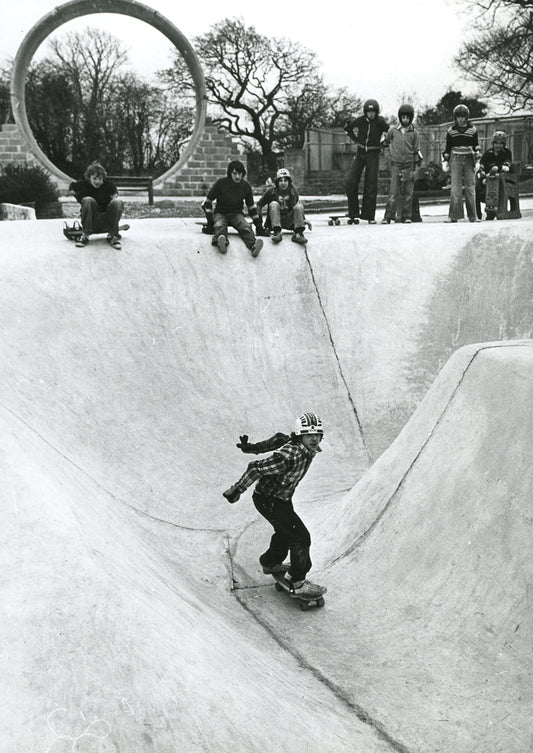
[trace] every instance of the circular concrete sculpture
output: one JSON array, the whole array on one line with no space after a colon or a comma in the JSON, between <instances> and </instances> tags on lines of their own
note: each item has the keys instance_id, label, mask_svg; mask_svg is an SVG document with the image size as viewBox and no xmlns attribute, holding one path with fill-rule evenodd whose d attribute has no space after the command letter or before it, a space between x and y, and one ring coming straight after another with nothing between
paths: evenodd
<instances>
[{"instance_id":1,"label":"circular concrete sculpture","mask_svg":"<svg viewBox=\"0 0 533 753\"><path fill-rule=\"evenodd\" d=\"M203 71L195 51L187 39L174 25L153 9L134 0L72 0L55 9L40 20L28 33L22 42L16 56L12 75L11 92L12 108L16 124L35 158L54 176L63 182L70 183L72 179L56 167L41 150L31 130L27 116L25 100L25 85L27 70L38 47L55 29L67 22L81 16L97 13L115 13L129 16L145 22L159 31L168 38L183 57L194 82L196 102L195 125L189 143L177 163L157 179L157 183L161 184L178 172L194 151L201 137L205 123L207 100Z\"/></svg>"}]
</instances>

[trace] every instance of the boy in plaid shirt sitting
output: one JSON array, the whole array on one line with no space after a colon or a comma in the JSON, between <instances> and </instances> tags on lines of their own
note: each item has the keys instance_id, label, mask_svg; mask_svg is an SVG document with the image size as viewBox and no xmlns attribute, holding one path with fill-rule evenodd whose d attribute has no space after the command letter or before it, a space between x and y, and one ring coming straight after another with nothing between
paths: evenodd
<instances>
[{"instance_id":1,"label":"boy in plaid shirt sitting","mask_svg":"<svg viewBox=\"0 0 533 753\"><path fill-rule=\"evenodd\" d=\"M284 573L288 568L282 563L290 550L290 565L285 576L291 582L296 595L310 596L324 592L322 588L305 580L312 565L309 553L311 541L309 531L293 508L292 497L298 484L307 472L316 454L321 451L320 444L323 437L322 419L312 413L305 413L296 420L294 433L289 436L280 433L256 445L249 444L245 434L238 446L245 452L263 452L272 449L277 450L266 459L252 461L239 481L222 494L231 503L235 503L246 489L258 482L253 494L253 502L259 513L269 521L275 530L268 549L258 558L265 574Z\"/></svg>"}]
</instances>

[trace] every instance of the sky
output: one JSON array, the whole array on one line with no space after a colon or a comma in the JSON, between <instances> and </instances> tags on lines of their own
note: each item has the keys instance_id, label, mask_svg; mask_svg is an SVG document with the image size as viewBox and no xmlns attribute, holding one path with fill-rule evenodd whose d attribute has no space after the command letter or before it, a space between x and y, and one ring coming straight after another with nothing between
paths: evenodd
<instances>
[{"instance_id":1,"label":"sky","mask_svg":"<svg viewBox=\"0 0 533 753\"><path fill-rule=\"evenodd\" d=\"M264 35L287 37L317 53L326 82L333 87L345 87L362 99L376 98L385 114L394 114L403 100L409 96L419 108L435 104L450 87L469 95L475 94L475 87L463 79L453 67L453 58L467 34L472 34L473 24L464 13L464 2L452 0L384 0L380 3L350 1L337 6L329 16L322 4L289 3L285 0L269 0L268 4L251 3L247 0L231 0L227 3L212 0L183 4L170 0L144 0L144 4L158 11L176 26L191 42L194 36L205 32L218 21L228 17L238 17ZM159 33L143 22L115 14L93 14L62 25L56 33L60 34L89 25L104 28L122 41L138 71L147 73L166 66L170 56L170 43ZM14 57L27 32L45 15L61 4L61 0L20 0L15 4L4 4L0 29L0 61ZM46 44L46 40L37 52L38 58Z\"/></svg>"}]
</instances>

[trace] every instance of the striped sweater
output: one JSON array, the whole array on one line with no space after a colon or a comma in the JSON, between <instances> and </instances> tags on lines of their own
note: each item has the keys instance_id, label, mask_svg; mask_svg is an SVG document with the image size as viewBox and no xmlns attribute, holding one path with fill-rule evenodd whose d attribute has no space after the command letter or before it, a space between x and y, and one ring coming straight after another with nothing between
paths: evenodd
<instances>
[{"instance_id":1,"label":"striped sweater","mask_svg":"<svg viewBox=\"0 0 533 753\"><path fill-rule=\"evenodd\" d=\"M466 126L460 128L455 122L448 130L446 136L446 145L443 154L444 160L448 161L452 153L458 155L471 155L478 159L480 155L480 150L478 142L478 133L473 123L467 122Z\"/></svg>"}]
</instances>

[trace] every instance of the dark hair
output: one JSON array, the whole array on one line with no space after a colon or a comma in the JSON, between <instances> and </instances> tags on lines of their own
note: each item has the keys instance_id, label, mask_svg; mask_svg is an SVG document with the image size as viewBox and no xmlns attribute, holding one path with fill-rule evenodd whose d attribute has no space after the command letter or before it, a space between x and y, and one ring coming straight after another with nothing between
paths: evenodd
<instances>
[{"instance_id":1,"label":"dark hair","mask_svg":"<svg viewBox=\"0 0 533 753\"><path fill-rule=\"evenodd\" d=\"M231 172L234 170L240 173L244 176L246 175L246 169L244 165L240 160L234 160L229 163L227 170L227 177L231 177Z\"/></svg>"},{"instance_id":2,"label":"dark hair","mask_svg":"<svg viewBox=\"0 0 533 753\"><path fill-rule=\"evenodd\" d=\"M84 178L88 180L92 174L102 175L104 179L107 177L107 173L104 167L97 161L93 161L85 170Z\"/></svg>"}]
</instances>

